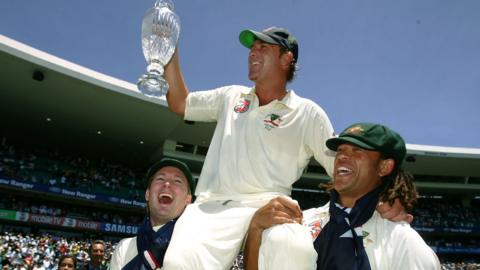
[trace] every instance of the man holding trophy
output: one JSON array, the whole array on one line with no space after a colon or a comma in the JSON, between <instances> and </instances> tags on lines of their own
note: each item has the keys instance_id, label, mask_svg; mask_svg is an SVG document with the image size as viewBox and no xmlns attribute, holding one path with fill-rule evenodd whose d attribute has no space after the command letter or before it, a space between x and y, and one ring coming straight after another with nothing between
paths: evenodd
<instances>
[{"instance_id":1,"label":"man holding trophy","mask_svg":"<svg viewBox=\"0 0 480 270\"><path fill-rule=\"evenodd\" d=\"M287 30L274 27L261 32L246 30L240 33L240 42L250 50L248 63L249 69L248 78L255 83L255 87L235 86L227 86L212 90L189 93L180 70L177 51L165 69L165 77L170 87L167 97L169 108L176 113L191 121L217 121L217 126L199 180L196 193L198 197L194 204L188 206L177 223L164 263L165 269L228 269L241 247L252 216L256 210L277 196L290 196L293 182L299 178L312 156L330 172L333 164L333 153L324 146L325 140L333 136L334 132L326 113L312 101L297 96L293 90L287 90L286 85L293 77L298 57L298 45L296 39ZM308 232L298 224L285 224L279 226L288 226L290 231L303 235L299 238L307 239ZM298 206L299 216L301 212Z\"/></svg>"},{"instance_id":2,"label":"man holding trophy","mask_svg":"<svg viewBox=\"0 0 480 270\"><path fill-rule=\"evenodd\" d=\"M164 259L164 269L229 269L241 248L252 217L256 210L277 196L289 196L294 182L300 177L312 156L332 175L334 153L325 146L325 141L334 136L333 128L325 112L314 102L296 95L295 91L287 89L287 83L293 79L299 54L297 40L289 31L275 26L261 31L243 30L239 37L241 44L250 49L248 56L248 77L255 85L251 87L232 85L207 91L189 92L180 69L178 50L165 68L164 76L169 89L166 95L170 110L190 121L218 122L215 130L196 189L197 200L188 206L176 223L172 238ZM178 32L172 34L166 25L177 25L169 21L162 23L162 16L154 16L152 28L141 26L144 39L144 53L149 63L149 73L139 80L139 89L150 96L162 96L156 85L166 85L155 81L163 72L162 63L145 48L171 51L171 40L178 40ZM308 232L300 224L284 224L267 229L274 230L279 226L288 227L288 231L295 235L293 239L306 239L306 244L312 244ZM170 42L152 46L151 39L145 39L143 27ZM150 80L150 86L143 85ZM401 206L394 211L403 210ZM299 206L297 212L301 216Z\"/></svg>"}]
</instances>

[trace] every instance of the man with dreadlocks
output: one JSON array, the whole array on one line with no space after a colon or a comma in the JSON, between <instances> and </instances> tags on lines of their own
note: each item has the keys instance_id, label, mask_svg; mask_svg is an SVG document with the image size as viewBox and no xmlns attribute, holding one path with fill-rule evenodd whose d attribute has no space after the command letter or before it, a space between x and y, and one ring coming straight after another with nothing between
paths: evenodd
<instances>
[{"instance_id":1,"label":"man with dreadlocks","mask_svg":"<svg viewBox=\"0 0 480 270\"><path fill-rule=\"evenodd\" d=\"M379 200L391 203L398 198L409 212L417 198L417 193L412 181L412 176L402 170L401 166L406 153L405 143L399 134L382 125L367 123L358 123L349 127L336 138L327 139L326 146L336 152L334 164L333 181L326 185L330 193L330 201L322 207L303 211L303 223L310 231L314 244L297 239L288 240L289 234L272 234L267 228L276 224L295 222L295 205L286 198L277 198L258 210L251 221L245 251L246 269L316 269L347 269L351 270L376 269L440 269L440 264L434 252L426 244L416 231L404 222L393 222L382 218L375 209Z\"/></svg>"}]
</instances>

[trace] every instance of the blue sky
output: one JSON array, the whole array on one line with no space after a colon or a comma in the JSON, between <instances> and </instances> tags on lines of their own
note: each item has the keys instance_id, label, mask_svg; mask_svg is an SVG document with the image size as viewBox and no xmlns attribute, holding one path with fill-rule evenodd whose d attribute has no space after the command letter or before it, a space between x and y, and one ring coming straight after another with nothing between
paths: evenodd
<instances>
[{"instance_id":1,"label":"blue sky","mask_svg":"<svg viewBox=\"0 0 480 270\"><path fill-rule=\"evenodd\" d=\"M354 122L363 121L383 123L398 131L408 143L460 147L480 147L480 15L480 1L475 0L272 0L176 0L174 9L181 18L182 28L179 47L180 57L186 82L193 91L233 84L251 85L247 78L247 50L238 43L238 33L245 28L262 29L275 25L289 29L299 40L299 72L295 80L288 86L298 94L314 100L327 112L337 132ZM102 73L133 83L144 71L146 64L141 51L140 34L142 18L146 10L155 4L153 0L123 0L81 1L49 0L37 1L1 0L0 5L0 33L30 46Z\"/></svg>"}]
</instances>

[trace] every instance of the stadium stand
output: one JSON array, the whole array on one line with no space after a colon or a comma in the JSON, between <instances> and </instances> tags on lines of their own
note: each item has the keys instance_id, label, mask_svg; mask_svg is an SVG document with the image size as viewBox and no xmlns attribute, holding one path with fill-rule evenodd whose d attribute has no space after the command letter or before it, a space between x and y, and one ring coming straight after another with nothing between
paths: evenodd
<instances>
[{"instance_id":1,"label":"stadium stand","mask_svg":"<svg viewBox=\"0 0 480 270\"><path fill-rule=\"evenodd\" d=\"M134 85L93 71L35 49L0 35L0 219L2 268L8 263L7 269L55 269L57 257L66 252L75 253L81 264L88 260L88 245L93 238L107 240L110 253L119 239L136 233L136 224L143 216L145 203L143 197L143 176L149 165L164 156L181 159L190 166L196 178L200 172L212 134L214 124L186 122L169 112L164 99L149 99L139 93ZM442 262L443 269L479 269L480 239L480 149L442 147L407 144L406 169L414 174L422 197L415 209L413 225L437 253ZM295 183L292 195L303 208L317 207L327 201L328 195L317 186L329 180L323 168L312 160L301 178ZM241 255L232 269L243 269ZM43 74L41 82L34 77L39 71Z\"/></svg>"},{"instance_id":2,"label":"stadium stand","mask_svg":"<svg viewBox=\"0 0 480 270\"><path fill-rule=\"evenodd\" d=\"M92 205L83 205L81 199L71 200L60 200L52 194L44 193L39 195L44 198L39 202L37 193L33 189L29 195L23 188L21 193L15 192L16 188L12 189L8 188L0 190L0 212L13 211L17 213L26 213L38 219L31 219L23 223L17 221L12 224L2 219L4 229L12 228L12 233L22 229L29 233L51 233L52 228L56 229L57 233L46 235L28 235L7 233L4 237L7 242L23 237L21 243L31 241L38 242L40 238L57 238L61 235L72 235L72 239L79 238L85 239L99 237L98 230L93 230L93 234L85 233L78 234L79 231L85 231L89 228L75 228L76 235L69 232L62 226L56 226L46 220L56 217L75 220L93 224L114 224L135 227L140 221L143 215L140 207L134 212L127 212L117 211L107 206ZM478 199L467 200L458 196L423 196L414 210L415 219L412 224L428 241L430 245L445 262L444 267L457 267L458 263L470 268L474 266L473 258L480 253L480 238L472 239L471 235L478 235L480 231L480 211ZM10 178L22 183L30 183L35 184L42 183L51 187L73 188L76 186L67 184L75 179L67 176L66 183L51 184L52 173L49 166L44 166L42 171L42 164L57 164L54 171L61 171L65 168L79 168L72 165L72 161L62 163L61 160L73 160L79 165L83 159L87 165L80 166L85 171L97 171L96 167L85 158L56 155L56 158L42 156L41 151L32 152L15 145L9 145L4 136L0 149L0 178L5 179ZM304 209L324 204L328 199L327 193L321 190L313 190L296 188L292 194ZM74 253L79 259L81 263L89 259L77 246L85 246L84 241L79 244L74 243L66 251L56 252L57 257L47 259L43 256L33 256L33 264L39 267L50 264L54 267L59 256L67 252ZM96 191L90 194L99 194L105 189L98 186L101 182L93 180L91 174L88 179L94 183L84 185L85 192ZM16 264L29 258L30 251L23 254L22 260L17 259L20 255L14 252L7 252L1 255ZM136 177L134 185L124 181L120 182L116 191L127 190L135 186L141 186L141 177ZM131 169L123 167L122 174L117 172L116 177L122 179L126 176L132 176ZM114 234L110 238L109 246L114 245L123 234ZM232 269L242 269L241 255ZM461 261L447 262L452 258L461 258ZM129 197L128 192L123 192L124 197ZM107 168L119 168L111 165ZM43 221L37 217L44 217ZM3 251L9 249L4 247Z\"/></svg>"}]
</instances>

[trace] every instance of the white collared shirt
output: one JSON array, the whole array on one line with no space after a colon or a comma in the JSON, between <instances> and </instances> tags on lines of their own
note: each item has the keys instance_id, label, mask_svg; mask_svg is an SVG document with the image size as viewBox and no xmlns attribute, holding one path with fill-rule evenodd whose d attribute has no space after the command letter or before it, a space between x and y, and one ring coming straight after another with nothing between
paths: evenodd
<instances>
[{"instance_id":1,"label":"white collared shirt","mask_svg":"<svg viewBox=\"0 0 480 270\"><path fill-rule=\"evenodd\" d=\"M373 215L363 226L355 228L357 235L363 235L363 242L370 264L372 270L388 269L391 270L415 269L430 270L440 270L440 265L439 260L434 252L424 241L420 235L405 222L393 222L382 218L378 212L374 211ZM321 207L309 209L303 212L303 224L309 228L313 241L315 240L329 221L329 203ZM341 237L353 237L350 232Z\"/></svg>"},{"instance_id":2,"label":"white collared shirt","mask_svg":"<svg viewBox=\"0 0 480 270\"><path fill-rule=\"evenodd\" d=\"M127 238L122 239L116 246L111 258L109 265L109 270L121 270L125 266L133 259L137 256L138 252L137 247L137 238L136 236ZM152 229L156 232L166 224L161 224L163 225L154 226Z\"/></svg>"},{"instance_id":3,"label":"white collared shirt","mask_svg":"<svg viewBox=\"0 0 480 270\"><path fill-rule=\"evenodd\" d=\"M275 100L264 106L259 106L259 102L254 89L243 86L228 86L208 91L193 92L188 95L185 113L185 120L211 122L216 121L217 125L204 164L196 190L197 195L203 194L209 197L217 197L246 198L250 195L256 196L267 193L273 193L290 195L292 184L300 177L312 156L330 173L333 169L333 163L334 153L325 146L325 141L334 135L332 126L325 112L315 102L299 97L291 89L282 100Z\"/></svg>"}]
</instances>

